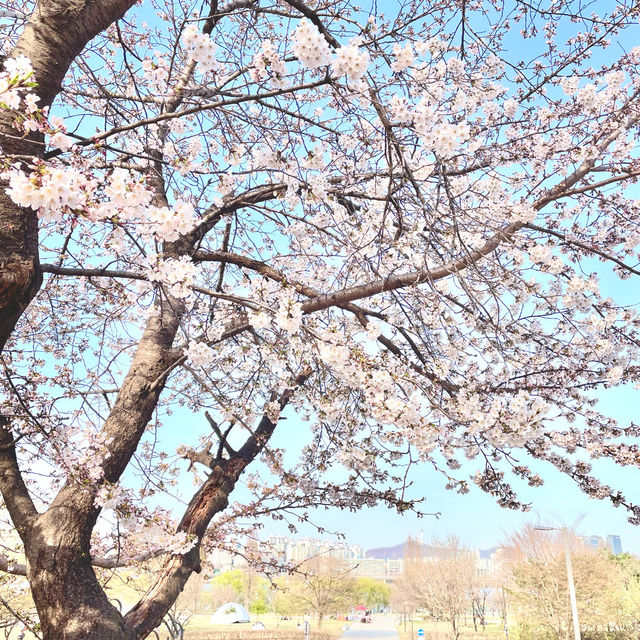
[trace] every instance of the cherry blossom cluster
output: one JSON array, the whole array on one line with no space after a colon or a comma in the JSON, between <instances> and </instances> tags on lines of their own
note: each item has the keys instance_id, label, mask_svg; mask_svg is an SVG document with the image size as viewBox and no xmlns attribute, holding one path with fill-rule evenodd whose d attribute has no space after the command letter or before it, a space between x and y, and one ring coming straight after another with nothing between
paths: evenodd
<instances>
[{"instance_id":1,"label":"cherry blossom cluster","mask_svg":"<svg viewBox=\"0 0 640 640\"><path fill-rule=\"evenodd\" d=\"M55 116L48 117L49 108L40 109L38 105L40 98L33 90L37 86L30 61L26 56L21 55L16 58L9 58L4 62L5 72L0 73L0 103L6 108L18 111L18 115L14 123L14 127L26 133L37 130L50 136L49 141L50 146L65 151L71 149L74 143L73 139L66 134L66 128L62 119Z\"/></svg>"},{"instance_id":2,"label":"cherry blossom cluster","mask_svg":"<svg viewBox=\"0 0 640 640\"><path fill-rule=\"evenodd\" d=\"M36 166L31 174L27 174L19 168L13 168L3 174L9 182L8 194L15 203L24 207L29 207L37 211L40 217L47 219L60 219L64 213L86 210L91 203L97 183L86 175L83 171L70 167L57 166L51 164L41 163Z\"/></svg>"},{"instance_id":3,"label":"cherry blossom cluster","mask_svg":"<svg viewBox=\"0 0 640 640\"><path fill-rule=\"evenodd\" d=\"M184 350L184 354L187 358L189 362L196 366L204 366L213 362L215 358L215 351L204 342L191 341Z\"/></svg>"},{"instance_id":4,"label":"cherry blossom cluster","mask_svg":"<svg viewBox=\"0 0 640 640\"><path fill-rule=\"evenodd\" d=\"M192 287L194 283L194 279L197 272L197 267L188 256L183 256L177 259L172 258L166 259L157 258L145 272L149 281L167 285L167 291L171 296L182 299L193 299L193 293Z\"/></svg>"},{"instance_id":5,"label":"cherry blossom cluster","mask_svg":"<svg viewBox=\"0 0 640 640\"><path fill-rule=\"evenodd\" d=\"M325 38L313 24L308 19L302 18L299 23L294 34L294 38L293 53L304 66L311 69L317 68L331 64L332 55L329 45Z\"/></svg>"},{"instance_id":6,"label":"cherry blossom cluster","mask_svg":"<svg viewBox=\"0 0 640 640\"><path fill-rule=\"evenodd\" d=\"M253 65L251 71L251 77L254 82L258 82L264 80L269 77L274 87L281 87L285 86L285 77L287 73L286 65L280 56L272 41L267 39L263 41L260 49L253 59Z\"/></svg>"},{"instance_id":7,"label":"cherry blossom cluster","mask_svg":"<svg viewBox=\"0 0 640 640\"><path fill-rule=\"evenodd\" d=\"M167 85L169 77L169 66L165 55L157 53L151 58L146 58L141 62L141 67L146 81L153 90L163 93L167 91Z\"/></svg>"},{"instance_id":8,"label":"cherry blossom cluster","mask_svg":"<svg viewBox=\"0 0 640 640\"><path fill-rule=\"evenodd\" d=\"M20 55L15 58L11 57L6 59L3 64L4 71L0 73L0 104L12 110L18 110L23 108L28 114L37 109L38 96L29 90L36 85L30 60L25 55Z\"/></svg>"},{"instance_id":9,"label":"cherry blossom cluster","mask_svg":"<svg viewBox=\"0 0 640 640\"><path fill-rule=\"evenodd\" d=\"M151 206L152 193L145 182L132 176L122 169L115 169L108 178L101 191L96 177L80 165L76 166L66 166L59 163L38 161L28 173L16 165L2 174L9 182L8 194L16 204L36 210L43 220L60 220L65 214L80 216L92 221L113 220L138 223L161 239L174 240L193 229L197 223L194 208L188 203L178 200L173 208Z\"/></svg>"},{"instance_id":10,"label":"cherry blossom cluster","mask_svg":"<svg viewBox=\"0 0 640 640\"><path fill-rule=\"evenodd\" d=\"M73 138L66 134L66 128L61 118L55 116L47 117L49 108L39 109L36 104L40 98L31 92L25 99L32 97L34 100L29 100L24 113L19 115L14 124L15 128L26 133L37 131L48 135L48 143L51 148L65 152L74 148L75 142Z\"/></svg>"},{"instance_id":11,"label":"cherry blossom cluster","mask_svg":"<svg viewBox=\"0 0 640 640\"><path fill-rule=\"evenodd\" d=\"M460 422L468 425L469 433L480 433L498 447L505 446L521 446L540 435L544 427L543 421L550 409L549 404L540 397L532 397L520 390L514 397L509 400L497 397L492 398L490 406L486 406L486 398L462 392L458 395L452 408L457 412Z\"/></svg>"},{"instance_id":12,"label":"cherry blossom cluster","mask_svg":"<svg viewBox=\"0 0 640 640\"><path fill-rule=\"evenodd\" d=\"M153 193L143 179L138 179L127 171L117 167L109 175L103 188L106 201L100 204L91 215L92 219L110 219L116 215L123 220L127 221L142 218L147 210L151 202Z\"/></svg>"},{"instance_id":13,"label":"cherry blossom cluster","mask_svg":"<svg viewBox=\"0 0 640 640\"><path fill-rule=\"evenodd\" d=\"M412 65L415 59L412 43L408 42L403 46L399 43L395 44L393 48L394 61L391 65L391 69L396 72L402 71Z\"/></svg>"},{"instance_id":14,"label":"cherry blossom cluster","mask_svg":"<svg viewBox=\"0 0 640 640\"><path fill-rule=\"evenodd\" d=\"M283 289L279 298L278 308L274 318L275 323L281 328L290 333L295 333L300 329L302 321L302 308L293 289Z\"/></svg>"},{"instance_id":15,"label":"cherry blossom cluster","mask_svg":"<svg viewBox=\"0 0 640 640\"><path fill-rule=\"evenodd\" d=\"M187 49L192 59L198 63L198 68L203 74L212 71L218 71L224 68L224 65L216 59L217 46L209 35L199 32L197 26L193 24L189 24L185 28L182 35L182 42Z\"/></svg>"},{"instance_id":16,"label":"cherry blossom cluster","mask_svg":"<svg viewBox=\"0 0 640 640\"><path fill-rule=\"evenodd\" d=\"M163 553L176 554L180 555L188 552L198 543L196 538L182 531L178 532L170 531L171 521L164 509L148 510L137 507L132 491L121 486L102 483L96 495L95 504L102 509L110 509L115 512L120 526L124 532L130 551L152 555ZM95 541L92 546L97 554Z\"/></svg>"},{"instance_id":17,"label":"cherry blossom cluster","mask_svg":"<svg viewBox=\"0 0 640 640\"><path fill-rule=\"evenodd\" d=\"M189 552L198 542L197 538L182 531L173 533L157 528L156 528L149 531L148 535L152 542L154 549L160 549L170 554L183 555Z\"/></svg>"},{"instance_id":18,"label":"cherry blossom cluster","mask_svg":"<svg viewBox=\"0 0 640 640\"><path fill-rule=\"evenodd\" d=\"M152 230L159 239L169 241L176 241L181 235L185 235L194 229L197 223L197 218L194 207L188 202L177 201L173 207L150 207L148 211L148 218L151 223Z\"/></svg>"},{"instance_id":19,"label":"cherry blossom cluster","mask_svg":"<svg viewBox=\"0 0 640 640\"><path fill-rule=\"evenodd\" d=\"M357 82L363 77L366 72L370 62L369 54L367 50L359 46L360 42L356 40L347 46L340 47L336 52L335 58L331 64L333 72L338 76L345 75L353 82Z\"/></svg>"},{"instance_id":20,"label":"cherry blossom cluster","mask_svg":"<svg viewBox=\"0 0 640 640\"><path fill-rule=\"evenodd\" d=\"M312 69L324 66L331 65L333 71L337 76L346 75L353 82L359 81L365 74L370 62L370 57L368 51L360 46L361 42L357 38L346 46L338 48L334 57L327 41L315 25L304 17L299 23L294 34L293 52L301 63L306 67Z\"/></svg>"}]
</instances>

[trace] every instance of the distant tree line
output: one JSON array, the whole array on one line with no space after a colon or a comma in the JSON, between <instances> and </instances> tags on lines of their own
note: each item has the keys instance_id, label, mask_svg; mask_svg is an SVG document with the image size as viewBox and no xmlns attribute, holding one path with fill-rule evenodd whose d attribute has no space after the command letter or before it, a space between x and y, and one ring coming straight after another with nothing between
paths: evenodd
<instances>
[{"instance_id":1,"label":"distant tree line","mask_svg":"<svg viewBox=\"0 0 640 640\"><path fill-rule=\"evenodd\" d=\"M499 557L490 573L478 566L477 556L455 537L431 541L427 555L417 541L409 540L406 546L403 573L395 585L393 600L396 610L401 612L408 607L423 619L446 622L451 640L456 640L465 634L465 623L471 623L475 631L491 626L496 630L506 628L511 640L567 640L574 635L568 588L567 572L563 547L558 537L543 533L528 525L512 536L499 552ZM575 535L570 546L581 636L582 640L627 640L640 637L640 560L628 554L614 555L605 550L595 551L585 547Z\"/></svg>"}]
</instances>

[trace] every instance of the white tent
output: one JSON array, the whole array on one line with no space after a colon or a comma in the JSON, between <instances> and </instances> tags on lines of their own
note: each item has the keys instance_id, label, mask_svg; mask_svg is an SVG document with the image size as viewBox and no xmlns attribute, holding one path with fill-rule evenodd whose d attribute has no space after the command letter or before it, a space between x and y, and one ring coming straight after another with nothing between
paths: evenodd
<instances>
[{"instance_id":1,"label":"white tent","mask_svg":"<svg viewBox=\"0 0 640 640\"><path fill-rule=\"evenodd\" d=\"M210 622L214 624L248 623L250 621L249 614L242 604L231 602L220 607L212 616Z\"/></svg>"}]
</instances>

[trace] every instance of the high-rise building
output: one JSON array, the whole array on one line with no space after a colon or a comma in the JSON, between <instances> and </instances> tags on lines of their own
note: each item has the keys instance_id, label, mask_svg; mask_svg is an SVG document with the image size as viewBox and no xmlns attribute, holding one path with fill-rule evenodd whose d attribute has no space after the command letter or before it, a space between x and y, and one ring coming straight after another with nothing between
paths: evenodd
<instances>
[{"instance_id":1,"label":"high-rise building","mask_svg":"<svg viewBox=\"0 0 640 640\"><path fill-rule=\"evenodd\" d=\"M605 542L601 536L595 535L589 536L583 536L582 539L584 545L594 550L598 550L605 547Z\"/></svg>"},{"instance_id":2,"label":"high-rise building","mask_svg":"<svg viewBox=\"0 0 640 640\"><path fill-rule=\"evenodd\" d=\"M608 548L614 555L618 555L622 554L622 548L621 539L619 535L607 535L606 543Z\"/></svg>"},{"instance_id":3,"label":"high-rise building","mask_svg":"<svg viewBox=\"0 0 640 640\"><path fill-rule=\"evenodd\" d=\"M586 536L581 536L582 542L588 548L595 550L600 550L607 549L613 554L618 555L622 553L622 547L620 535L611 534L606 536L606 540L600 536L596 535Z\"/></svg>"},{"instance_id":4,"label":"high-rise building","mask_svg":"<svg viewBox=\"0 0 640 640\"><path fill-rule=\"evenodd\" d=\"M272 556L282 561L298 563L311 558L321 556L335 558L347 562L359 560L363 555L362 549L357 545L351 545L344 541L334 541L311 538L294 539L281 536L268 536L265 547L270 550Z\"/></svg>"}]
</instances>

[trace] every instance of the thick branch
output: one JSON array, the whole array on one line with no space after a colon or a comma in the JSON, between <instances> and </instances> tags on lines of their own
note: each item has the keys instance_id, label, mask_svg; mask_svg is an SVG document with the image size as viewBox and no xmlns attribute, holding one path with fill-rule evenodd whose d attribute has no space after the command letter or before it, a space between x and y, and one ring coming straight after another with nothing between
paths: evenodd
<instances>
[{"instance_id":1,"label":"thick branch","mask_svg":"<svg viewBox=\"0 0 640 640\"><path fill-rule=\"evenodd\" d=\"M102 429L109 454L102 464L104 480L111 483L117 482L132 457L156 406L168 374L175 359L172 346L184 308L182 303L175 299L163 298L158 304L156 312L148 321L128 372L124 379L113 407ZM72 479L59 492L47 512L47 517L58 518L60 512L65 512L70 521L75 521L82 531L90 531L99 510L93 504L95 491L86 487L78 488Z\"/></svg>"},{"instance_id":2,"label":"thick branch","mask_svg":"<svg viewBox=\"0 0 640 640\"><path fill-rule=\"evenodd\" d=\"M178 527L178 532L184 532L196 538L197 542L193 549L185 554L171 556L161 576L153 587L125 616L126 621L135 628L137 637L144 638L158 625L183 588L192 573L200 571L200 543L213 517L227 507L229 496L242 472L257 456L262 450L275 430L276 425L265 413L254 433L247 440L234 457L227 460L217 459L210 475L190 502ZM311 375L310 370L300 374L289 389L285 390L278 399L281 410L287 405L296 389L305 383Z\"/></svg>"},{"instance_id":3,"label":"thick branch","mask_svg":"<svg viewBox=\"0 0 640 640\"><path fill-rule=\"evenodd\" d=\"M0 492L14 524L19 534L23 539L30 526L32 521L38 514L22 477L17 461L14 438L9 427L9 419L0 415Z\"/></svg>"},{"instance_id":4,"label":"thick branch","mask_svg":"<svg viewBox=\"0 0 640 640\"><path fill-rule=\"evenodd\" d=\"M156 558L167 553L165 550L157 550L141 554L132 558L126 559L117 557L111 558L92 558L91 562L92 566L107 569L111 569L130 566L137 563L145 562L151 559ZM5 556L0 555L0 571L13 575L27 576L27 564L20 562L16 562L11 560Z\"/></svg>"},{"instance_id":5,"label":"thick branch","mask_svg":"<svg viewBox=\"0 0 640 640\"><path fill-rule=\"evenodd\" d=\"M343 289L332 293L323 295L302 305L303 311L309 313L329 308L335 306L341 306L353 301L370 297L384 292L391 291L410 286L414 286L428 282L433 282L462 271L468 266L477 262L491 253L503 242L513 237L523 226L524 222L515 222L504 227L501 231L497 233L480 248L453 262L433 270L423 269L390 276L362 285Z\"/></svg>"}]
</instances>

